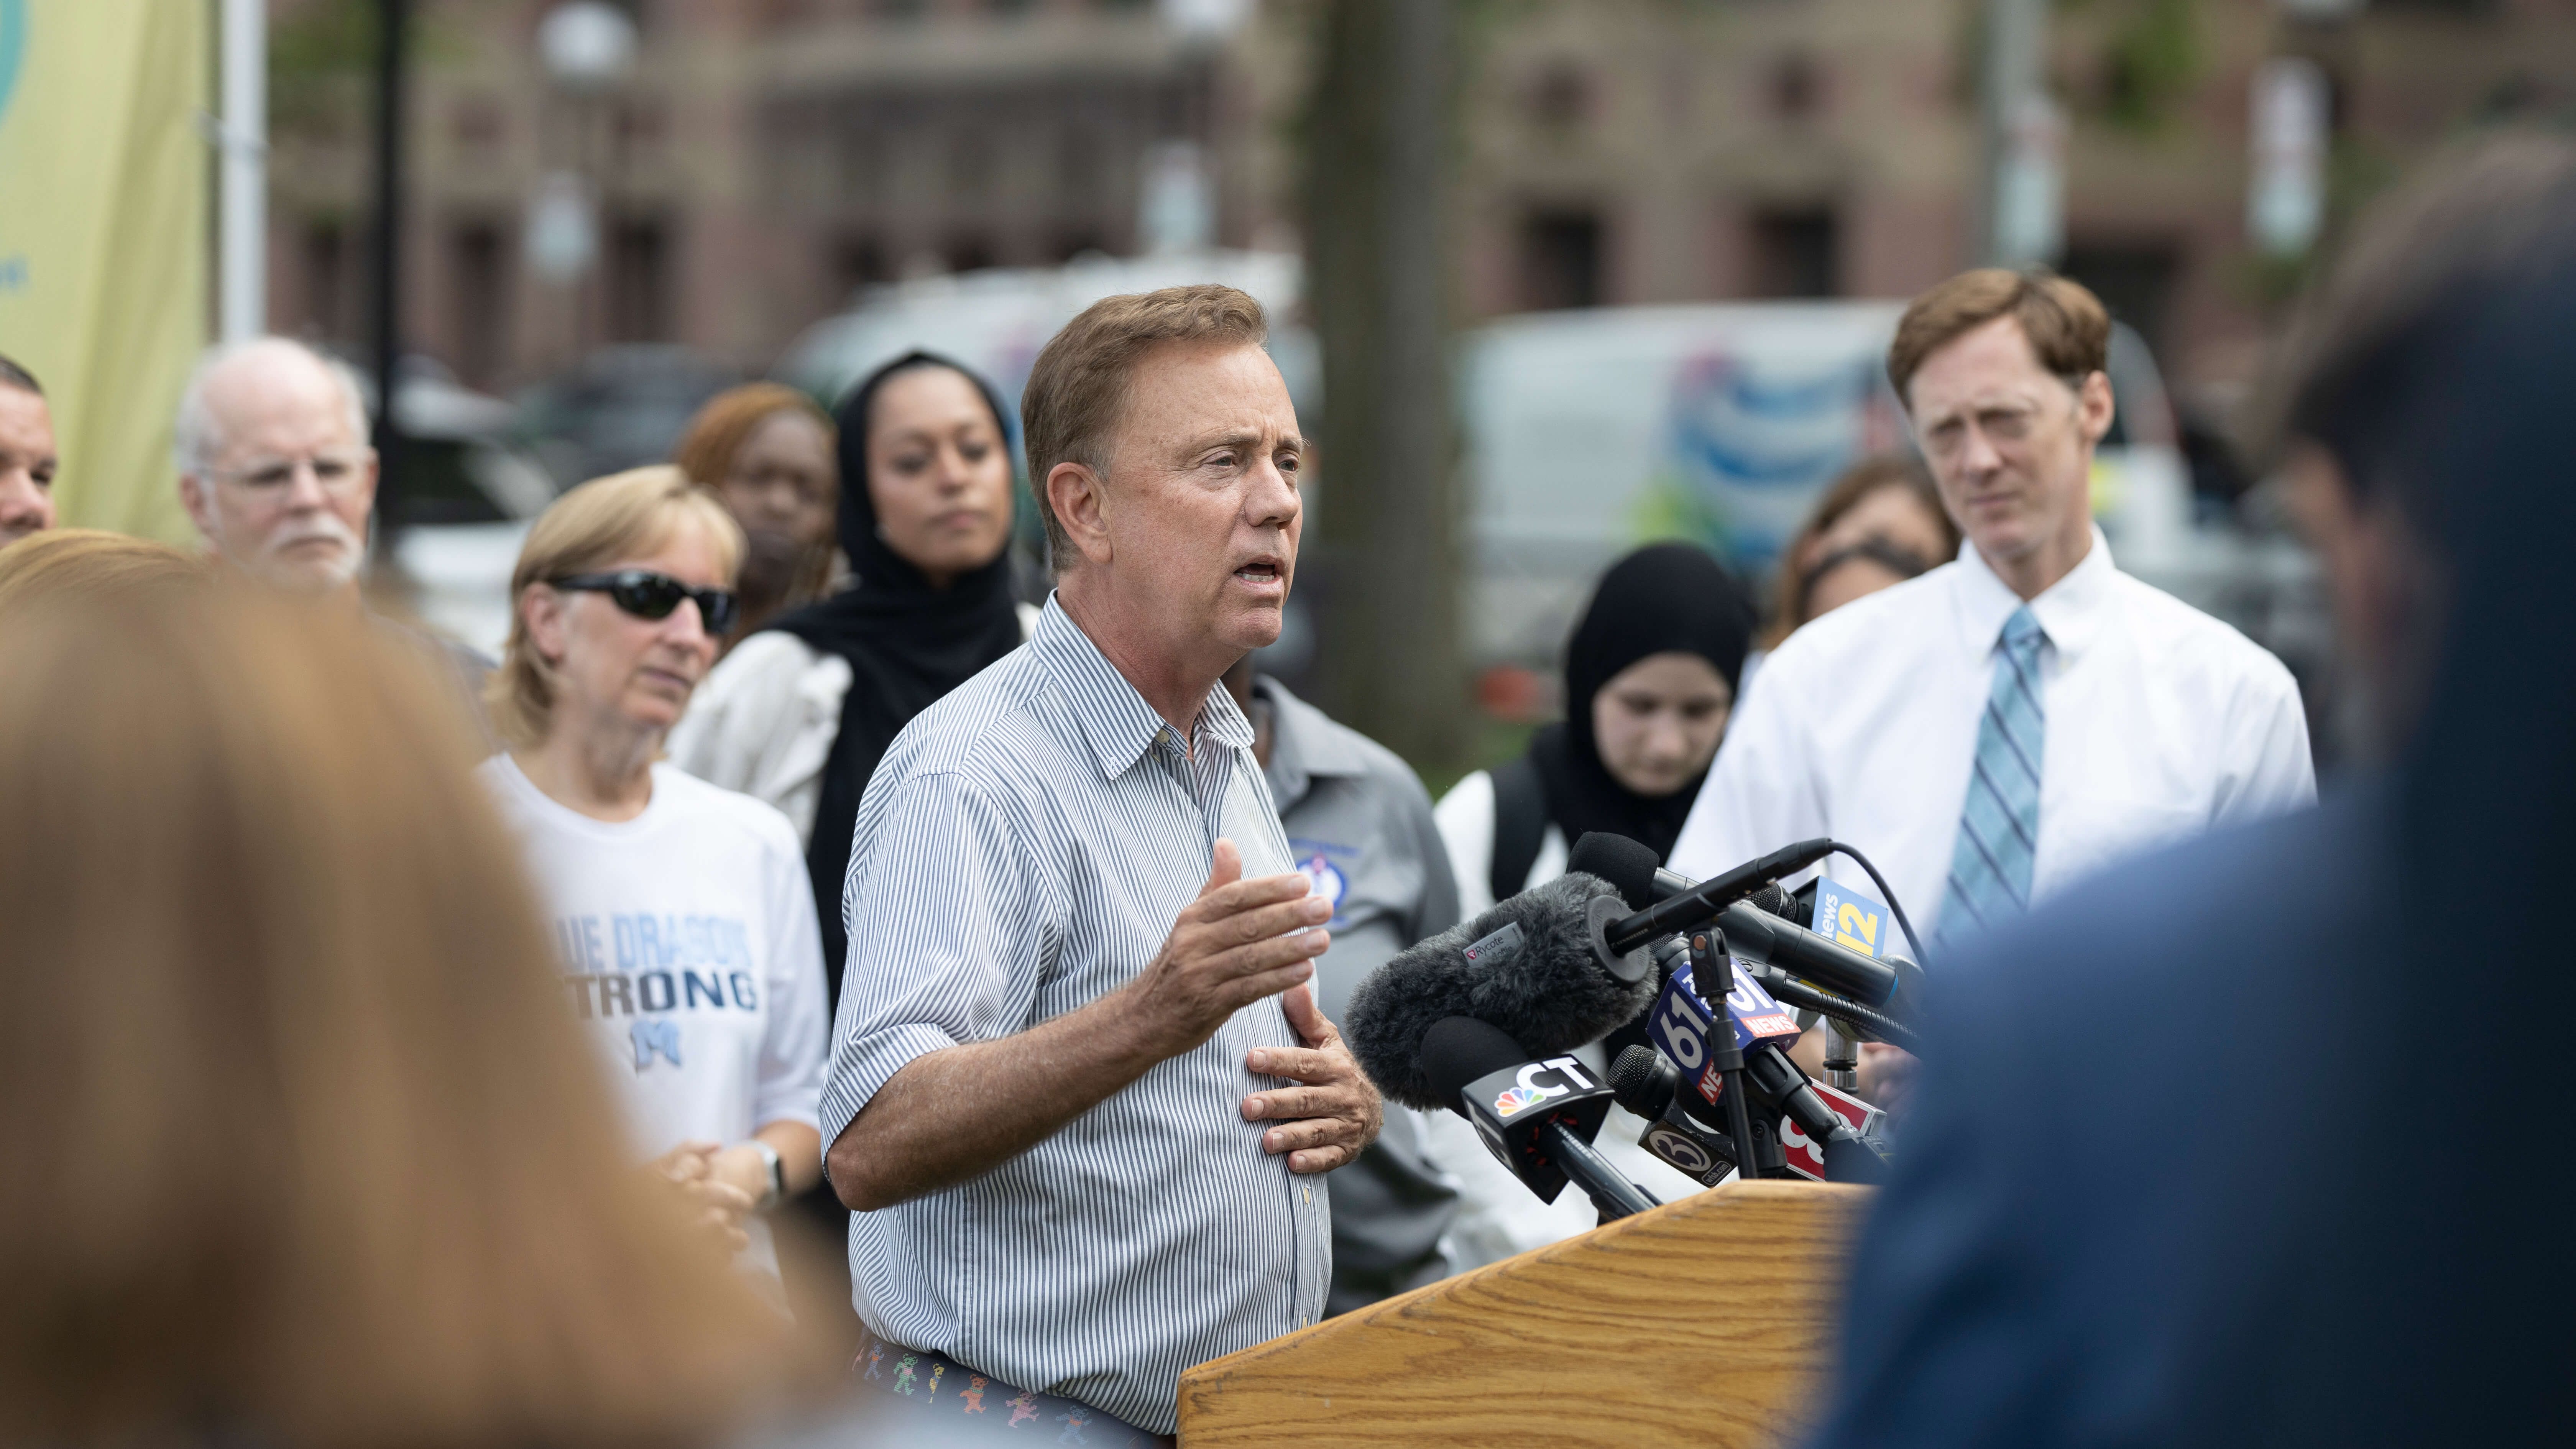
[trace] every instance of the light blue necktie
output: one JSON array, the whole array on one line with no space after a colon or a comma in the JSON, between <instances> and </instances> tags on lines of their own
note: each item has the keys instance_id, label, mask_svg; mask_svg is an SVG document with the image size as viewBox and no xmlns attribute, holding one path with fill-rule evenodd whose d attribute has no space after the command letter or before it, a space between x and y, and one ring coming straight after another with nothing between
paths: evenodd
<instances>
[{"instance_id":1,"label":"light blue necktie","mask_svg":"<svg viewBox=\"0 0 2576 1449\"><path fill-rule=\"evenodd\" d=\"M2009 616L2000 633L1988 702L1980 722L1973 766L1947 881L1937 935L1946 940L2022 913L2028 907L2039 824L2040 777L2045 741L2045 718L2039 695L2039 655L2045 633L2026 604Z\"/></svg>"}]
</instances>

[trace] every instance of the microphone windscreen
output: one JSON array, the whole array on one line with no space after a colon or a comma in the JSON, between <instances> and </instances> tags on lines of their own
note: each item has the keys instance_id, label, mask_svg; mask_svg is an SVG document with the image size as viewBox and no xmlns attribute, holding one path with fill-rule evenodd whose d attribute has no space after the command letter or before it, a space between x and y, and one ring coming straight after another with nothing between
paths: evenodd
<instances>
[{"instance_id":1,"label":"microphone windscreen","mask_svg":"<svg viewBox=\"0 0 2576 1449\"><path fill-rule=\"evenodd\" d=\"M1462 1089L1477 1079L1533 1059L1507 1032L1475 1018L1452 1016L1433 1023L1424 1033L1418 1069L1436 1104L1457 1112Z\"/></svg>"},{"instance_id":2,"label":"microphone windscreen","mask_svg":"<svg viewBox=\"0 0 2576 1449\"><path fill-rule=\"evenodd\" d=\"M1529 1051L1526 1059L1556 1055L1592 1041L1635 1018L1650 1005L1660 984L1652 971L1636 982L1621 982L1605 969L1592 947L1586 911L1594 898L1617 895L1609 883L1588 874L1570 874L1517 895L1389 960L1355 987L1343 1023L1346 1043L1385 1097L1426 1110L1448 1106L1421 1073L1424 1034L1444 1017L1471 1017L1492 1024Z\"/></svg>"},{"instance_id":3,"label":"microphone windscreen","mask_svg":"<svg viewBox=\"0 0 2576 1449\"><path fill-rule=\"evenodd\" d=\"M1630 838L1610 832L1585 832L1576 842L1568 857L1567 872L1597 876L1613 886L1631 911L1643 910L1655 903L1654 876L1662 862L1652 848Z\"/></svg>"}]
</instances>

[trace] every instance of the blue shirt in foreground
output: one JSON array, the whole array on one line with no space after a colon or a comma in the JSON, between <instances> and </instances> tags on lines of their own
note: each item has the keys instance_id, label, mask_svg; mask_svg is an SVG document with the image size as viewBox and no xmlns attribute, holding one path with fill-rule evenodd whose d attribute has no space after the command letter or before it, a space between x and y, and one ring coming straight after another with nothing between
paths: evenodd
<instances>
[{"instance_id":1,"label":"blue shirt in foreground","mask_svg":"<svg viewBox=\"0 0 2576 1449\"><path fill-rule=\"evenodd\" d=\"M1846 1361L1818 1449L1965 1449L1969 1446L2187 1446L2402 1443L2392 1402L2359 1390L2401 1345L2353 1343L2405 1316L2374 1297L2403 1280L2389 1242L2368 1236L2368 1212L2422 1206L2424 1260L2437 1271L2487 1272L2438 1236L2448 1160L2408 1161L2404 1135L2368 1109L2382 1083L2442 1060L2393 1048L2400 1024L2448 1018L2405 989L2420 963L2399 927L2380 802L2365 794L2205 839L2104 873L1985 940L1966 943L1933 999L1917 1100L1899 1132L1896 1173L1874 1208L1853 1266Z\"/></svg>"},{"instance_id":2,"label":"blue shirt in foreground","mask_svg":"<svg viewBox=\"0 0 2576 1449\"><path fill-rule=\"evenodd\" d=\"M873 775L858 817L843 903L851 942L821 1117L828 1144L902 1066L930 1050L1007 1037L1094 1001L1137 977L1204 883L1218 836L1238 842L1247 878L1290 871L1292 857L1252 752L1252 729L1221 686L1209 691L1191 752L1051 598L1030 641L913 720ZM1238 1011L1202 1046L1158 1065L1028 1153L967 1184L851 1219L849 1254L856 1311L874 1332L914 1348L940 1352L1006 1381L1084 1400L1141 1428L1172 1432L1181 1371L1317 1320L1329 1281L1329 1208L1322 1178L1294 1176L1239 1113L1244 1095L1283 1084L1243 1066L1250 1048L1301 1045L1275 997Z\"/></svg>"}]
</instances>

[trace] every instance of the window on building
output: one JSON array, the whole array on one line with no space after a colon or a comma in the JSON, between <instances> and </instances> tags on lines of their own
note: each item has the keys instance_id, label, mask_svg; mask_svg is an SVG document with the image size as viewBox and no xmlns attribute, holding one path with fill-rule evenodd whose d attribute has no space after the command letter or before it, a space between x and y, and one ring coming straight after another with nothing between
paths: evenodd
<instances>
[{"instance_id":1,"label":"window on building","mask_svg":"<svg viewBox=\"0 0 2576 1449\"><path fill-rule=\"evenodd\" d=\"M847 305L860 289L891 280L892 271L884 245L874 236L844 237L834 249L830 268L835 291L831 304L835 307Z\"/></svg>"},{"instance_id":2,"label":"window on building","mask_svg":"<svg viewBox=\"0 0 2576 1449\"><path fill-rule=\"evenodd\" d=\"M506 367L511 314L504 235L500 226L486 220L457 225L450 234L448 247L455 365L462 380L473 386L489 386Z\"/></svg>"},{"instance_id":3,"label":"window on building","mask_svg":"<svg viewBox=\"0 0 2576 1449\"><path fill-rule=\"evenodd\" d=\"M1522 301L1532 311L1597 306L1603 301L1602 254L1602 222L1595 211L1577 209L1545 209L1532 213L1523 224L1521 242Z\"/></svg>"},{"instance_id":4,"label":"window on building","mask_svg":"<svg viewBox=\"0 0 2576 1449\"><path fill-rule=\"evenodd\" d=\"M318 221L306 226L301 242L305 325L312 333L325 339L348 340L351 317L348 237L337 221Z\"/></svg>"},{"instance_id":5,"label":"window on building","mask_svg":"<svg viewBox=\"0 0 2576 1449\"><path fill-rule=\"evenodd\" d=\"M2180 248L2166 241L2097 241L2078 238L2066 249L2058 271L2091 289L2115 318L2135 330L2153 353L2161 357L2167 348L2171 301L2180 269Z\"/></svg>"},{"instance_id":6,"label":"window on building","mask_svg":"<svg viewBox=\"0 0 2576 1449\"><path fill-rule=\"evenodd\" d=\"M1560 60L1545 65L1530 83L1529 104L1531 117L1541 127L1552 130L1565 130L1579 127L1591 118L1593 106L1593 87L1585 71L1574 61Z\"/></svg>"},{"instance_id":7,"label":"window on building","mask_svg":"<svg viewBox=\"0 0 2576 1449\"><path fill-rule=\"evenodd\" d=\"M606 321L609 339L618 343L669 341L672 333L670 295L670 246L667 227L659 219L631 218L617 222L611 232L605 271Z\"/></svg>"},{"instance_id":8,"label":"window on building","mask_svg":"<svg viewBox=\"0 0 2576 1449\"><path fill-rule=\"evenodd\" d=\"M1839 292L1838 225L1832 209L1820 207L1771 208L1755 212L1750 221L1750 265L1747 292L1760 298L1810 298L1835 296Z\"/></svg>"},{"instance_id":9,"label":"window on building","mask_svg":"<svg viewBox=\"0 0 2576 1449\"><path fill-rule=\"evenodd\" d=\"M1772 61L1765 83L1766 98L1773 116L1783 120L1798 121L1814 117L1822 108L1824 87L1822 69L1815 57L1805 51L1791 51Z\"/></svg>"}]
</instances>

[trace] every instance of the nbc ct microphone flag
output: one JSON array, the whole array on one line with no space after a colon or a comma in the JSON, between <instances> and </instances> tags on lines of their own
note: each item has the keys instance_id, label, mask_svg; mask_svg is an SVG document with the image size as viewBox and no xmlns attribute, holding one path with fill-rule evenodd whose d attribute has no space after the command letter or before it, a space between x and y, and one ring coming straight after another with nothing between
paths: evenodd
<instances>
[{"instance_id":1,"label":"nbc ct microphone flag","mask_svg":"<svg viewBox=\"0 0 2576 1449\"><path fill-rule=\"evenodd\" d=\"M174 413L188 373L207 340L208 188L213 156L199 128L212 67L210 7L201 0L0 0L0 349L33 372L46 389L62 465L54 490L61 525L109 528L183 543L194 536L176 495L171 449Z\"/></svg>"}]
</instances>

